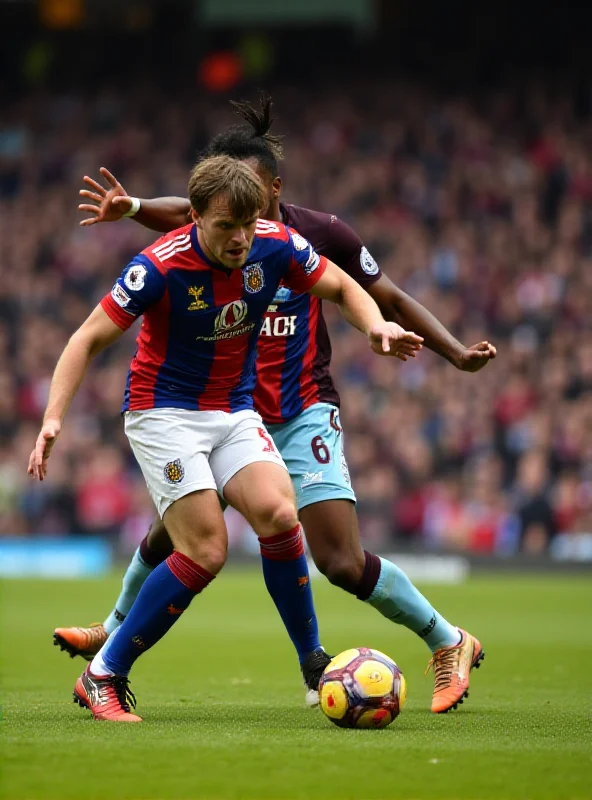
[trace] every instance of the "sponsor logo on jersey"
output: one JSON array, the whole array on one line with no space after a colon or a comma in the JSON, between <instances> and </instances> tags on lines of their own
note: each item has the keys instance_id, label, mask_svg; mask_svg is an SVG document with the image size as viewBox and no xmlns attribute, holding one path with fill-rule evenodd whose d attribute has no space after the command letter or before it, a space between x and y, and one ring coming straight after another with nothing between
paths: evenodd
<instances>
[{"instance_id":1,"label":"sponsor logo on jersey","mask_svg":"<svg viewBox=\"0 0 592 800\"><path fill-rule=\"evenodd\" d=\"M265 282L264 273L262 267L262 262L258 262L243 268L243 281L245 289L248 293L255 294L265 287Z\"/></svg>"},{"instance_id":2,"label":"sponsor logo on jersey","mask_svg":"<svg viewBox=\"0 0 592 800\"><path fill-rule=\"evenodd\" d=\"M360 253L360 263L363 271L369 275L374 275L378 273L379 267L377 263L368 250L365 246L363 246Z\"/></svg>"},{"instance_id":3,"label":"sponsor logo on jersey","mask_svg":"<svg viewBox=\"0 0 592 800\"><path fill-rule=\"evenodd\" d=\"M300 488L303 489L311 485L323 482L323 474L322 470L317 472L305 472L302 478Z\"/></svg>"},{"instance_id":4,"label":"sponsor logo on jersey","mask_svg":"<svg viewBox=\"0 0 592 800\"><path fill-rule=\"evenodd\" d=\"M204 286L199 287L193 286L188 288L188 293L190 297L194 297L192 301L188 307L188 310L191 311L203 310L208 308L208 304L200 298L204 290Z\"/></svg>"},{"instance_id":5,"label":"sponsor logo on jersey","mask_svg":"<svg viewBox=\"0 0 592 800\"><path fill-rule=\"evenodd\" d=\"M304 270L307 275L311 274L318 268L320 261L320 256L311 248L310 256L304 266Z\"/></svg>"},{"instance_id":6,"label":"sponsor logo on jersey","mask_svg":"<svg viewBox=\"0 0 592 800\"><path fill-rule=\"evenodd\" d=\"M281 337L293 336L296 332L296 327L297 315L292 315L288 316L280 316L273 318L265 316L259 335Z\"/></svg>"},{"instance_id":7,"label":"sponsor logo on jersey","mask_svg":"<svg viewBox=\"0 0 592 800\"><path fill-rule=\"evenodd\" d=\"M274 303L279 303L286 302L290 299L292 294L292 290L285 286L280 286L277 290L273 300Z\"/></svg>"},{"instance_id":8,"label":"sponsor logo on jersey","mask_svg":"<svg viewBox=\"0 0 592 800\"><path fill-rule=\"evenodd\" d=\"M128 270L124 278L124 282L127 288L133 291L139 291L144 287L147 270L142 264L133 264Z\"/></svg>"},{"instance_id":9,"label":"sponsor logo on jersey","mask_svg":"<svg viewBox=\"0 0 592 800\"><path fill-rule=\"evenodd\" d=\"M130 303L131 299L130 297L120 284L116 283L113 287L111 291L111 295L114 301L122 308L124 308Z\"/></svg>"},{"instance_id":10,"label":"sponsor logo on jersey","mask_svg":"<svg viewBox=\"0 0 592 800\"><path fill-rule=\"evenodd\" d=\"M306 248L310 246L308 241L303 237L297 233L292 233L291 236L294 247L297 251L302 251L306 249Z\"/></svg>"},{"instance_id":11,"label":"sponsor logo on jersey","mask_svg":"<svg viewBox=\"0 0 592 800\"><path fill-rule=\"evenodd\" d=\"M179 458L167 463L164 468L164 476L166 481L171 484L177 484L181 482L185 475L185 470Z\"/></svg>"},{"instance_id":12,"label":"sponsor logo on jersey","mask_svg":"<svg viewBox=\"0 0 592 800\"><path fill-rule=\"evenodd\" d=\"M247 304L244 300L240 299L231 302L225 305L218 313L214 322L214 330L212 335L202 336L198 336L196 340L207 341L214 341L234 338L241 335L251 332L255 327L255 323L246 321L248 310Z\"/></svg>"}]
</instances>

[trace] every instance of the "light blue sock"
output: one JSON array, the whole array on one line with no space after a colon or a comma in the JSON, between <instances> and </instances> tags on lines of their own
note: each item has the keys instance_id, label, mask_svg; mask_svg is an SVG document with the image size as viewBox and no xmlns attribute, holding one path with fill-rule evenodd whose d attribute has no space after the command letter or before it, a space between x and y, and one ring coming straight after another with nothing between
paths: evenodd
<instances>
[{"instance_id":1,"label":"light blue sock","mask_svg":"<svg viewBox=\"0 0 592 800\"><path fill-rule=\"evenodd\" d=\"M122 590L116 602L115 607L104 623L105 630L110 634L120 626L129 612L143 584L154 568L146 564L142 559L140 555L139 547L135 552L123 578Z\"/></svg>"},{"instance_id":2,"label":"light blue sock","mask_svg":"<svg viewBox=\"0 0 592 800\"><path fill-rule=\"evenodd\" d=\"M442 647L458 644L460 637L458 629L450 624L437 612L420 592L416 589L403 571L391 562L380 557L381 568L378 580L372 593L366 601L388 619L411 630L423 639L432 652Z\"/></svg>"}]
</instances>

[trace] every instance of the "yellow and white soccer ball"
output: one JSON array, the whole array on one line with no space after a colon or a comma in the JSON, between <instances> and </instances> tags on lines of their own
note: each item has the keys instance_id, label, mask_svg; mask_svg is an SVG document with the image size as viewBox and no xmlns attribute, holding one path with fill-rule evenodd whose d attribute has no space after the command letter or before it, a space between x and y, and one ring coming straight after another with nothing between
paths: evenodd
<instances>
[{"instance_id":1,"label":"yellow and white soccer ball","mask_svg":"<svg viewBox=\"0 0 592 800\"><path fill-rule=\"evenodd\" d=\"M406 699L406 683L402 673L394 661L379 651L362 647L347 650L334 657L325 669L319 685L319 700L322 711L332 722L341 727L352 728L383 728L391 724L401 711Z\"/></svg>"}]
</instances>

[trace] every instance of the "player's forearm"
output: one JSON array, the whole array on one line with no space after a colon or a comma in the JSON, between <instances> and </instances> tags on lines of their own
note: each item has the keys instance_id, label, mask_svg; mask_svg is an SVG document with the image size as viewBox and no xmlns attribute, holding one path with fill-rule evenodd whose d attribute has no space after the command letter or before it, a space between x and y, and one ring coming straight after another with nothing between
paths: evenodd
<instances>
[{"instance_id":1,"label":"player's forearm","mask_svg":"<svg viewBox=\"0 0 592 800\"><path fill-rule=\"evenodd\" d=\"M352 325L367 335L369 335L371 329L384 321L382 314L377 304L372 297L368 294L357 284L352 280L348 280L343 286L337 304L345 319Z\"/></svg>"},{"instance_id":2,"label":"player's forearm","mask_svg":"<svg viewBox=\"0 0 592 800\"><path fill-rule=\"evenodd\" d=\"M101 348L93 345L91 341L83 336L77 331L71 338L65 348L56 366L51 383L48 402L43 421L58 420L62 422L68 409L80 386L90 363Z\"/></svg>"},{"instance_id":3,"label":"player's forearm","mask_svg":"<svg viewBox=\"0 0 592 800\"><path fill-rule=\"evenodd\" d=\"M132 218L141 225L155 231L166 232L185 226L191 221L189 200L177 197L162 197L151 199L140 199L140 210Z\"/></svg>"},{"instance_id":4,"label":"player's forearm","mask_svg":"<svg viewBox=\"0 0 592 800\"><path fill-rule=\"evenodd\" d=\"M396 322L407 330L412 330L423 337L425 346L446 359L455 366L459 365L462 354L465 348L430 311L409 295L399 289L396 297L387 304L379 303L385 319Z\"/></svg>"}]
</instances>

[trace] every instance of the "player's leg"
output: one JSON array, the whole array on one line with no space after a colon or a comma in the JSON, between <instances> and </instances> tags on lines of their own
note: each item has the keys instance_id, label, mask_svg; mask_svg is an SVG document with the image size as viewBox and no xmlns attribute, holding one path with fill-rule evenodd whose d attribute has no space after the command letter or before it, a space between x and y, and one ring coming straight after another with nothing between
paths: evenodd
<instances>
[{"instance_id":1,"label":"player's leg","mask_svg":"<svg viewBox=\"0 0 592 800\"><path fill-rule=\"evenodd\" d=\"M293 489L283 461L263 425L259 416L253 413L244 415L226 442L212 453L211 467L226 501L244 515L259 537L263 570L266 585L295 647L308 689L316 693L320 676L329 659L321 647L308 570L296 508ZM262 491L254 491L254 487L261 487ZM307 702L312 703L314 698L308 697Z\"/></svg>"},{"instance_id":2,"label":"player's leg","mask_svg":"<svg viewBox=\"0 0 592 800\"><path fill-rule=\"evenodd\" d=\"M479 642L452 625L434 609L401 569L391 562L363 550L361 546L353 493L343 451L343 436L337 410L328 404L318 404L306 410L293 421L271 429L288 466L296 487L299 512L313 559L319 569L331 582L373 606L386 618L409 629L423 639L432 652L436 679L433 706L434 711L446 710L460 700L468 687L468 669L463 669L468 659L471 666L478 666L482 653ZM466 679L458 680L458 674L466 674Z\"/></svg>"},{"instance_id":3,"label":"player's leg","mask_svg":"<svg viewBox=\"0 0 592 800\"><path fill-rule=\"evenodd\" d=\"M126 432L146 479L150 492L175 546L175 551L147 577L126 619L96 656L75 686L75 699L91 709L95 718L134 722L140 719L129 713L127 676L135 660L164 636L198 593L206 587L222 567L226 558L227 534L214 479L207 460L212 444L221 434L215 418L206 412L182 412L161 409L126 415Z\"/></svg>"}]
</instances>

